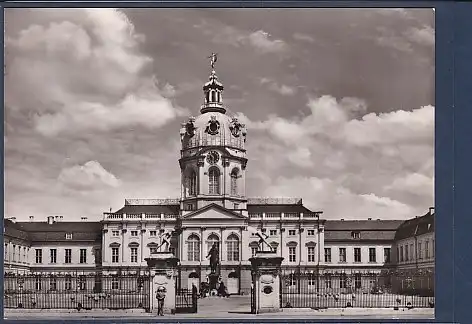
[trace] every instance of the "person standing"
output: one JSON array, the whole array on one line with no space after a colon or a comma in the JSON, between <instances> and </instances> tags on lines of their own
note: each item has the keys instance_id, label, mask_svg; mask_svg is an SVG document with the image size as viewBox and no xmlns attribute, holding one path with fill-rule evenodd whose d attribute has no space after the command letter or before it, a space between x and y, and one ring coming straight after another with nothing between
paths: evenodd
<instances>
[{"instance_id":1,"label":"person standing","mask_svg":"<svg viewBox=\"0 0 472 324\"><path fill-rule=\"evenodd\" d=\"M158 316L164 316L163 313L164 303L166 295L166 291L164 287L160 286L159 288L158 286L156 297L158 301Z\"/></svg>"}]
</instances>

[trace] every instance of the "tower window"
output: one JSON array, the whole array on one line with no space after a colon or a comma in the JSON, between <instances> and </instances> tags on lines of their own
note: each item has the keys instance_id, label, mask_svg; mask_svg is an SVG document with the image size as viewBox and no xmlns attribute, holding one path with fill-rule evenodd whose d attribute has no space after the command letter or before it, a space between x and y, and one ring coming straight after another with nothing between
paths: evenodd
<instances>
[{"instance_id":1,"label":"tower window","mask_svg":"<svg viewBox=\"0 0 472 324\"><path fill-rule=\"evenodd\" d=\"M220 173L218 169L216 168L211 168L209 172L209 194L220 194Z\"/></svg>"},{"instance_id":2,"label":"tower window","mask_svg":"<svg viewBox=\"0 0 472 324\"><path fill-rule=\"evenodd\" d=\"M196 194L196 187L197 183L196 178L196 173L193 169L190 173L188 181L189 181L189 195L191 196L195 196Z\"/></svg>"},{"instance_id":3,"label":"tower window","mask_svg":"<svg viewBox=\"0 0 472 324\"><path fill-rule=\"evenodd\" d=\"M212 95L212 102L216 102L216 92L215 91L211 91Z\"/></svg>"},{"instance_id":4,"label":"tower window","mask_svg":"<svg viewBox=\"0 0 472 324\"><path fill-rule=\"evenodd\" d=\"M231 195L235 196L236 195L238 194L238 188L237 184L239 172L239 170L235 168L235 169L232 170L231 175Z\"/></svg>"}]
</instances>

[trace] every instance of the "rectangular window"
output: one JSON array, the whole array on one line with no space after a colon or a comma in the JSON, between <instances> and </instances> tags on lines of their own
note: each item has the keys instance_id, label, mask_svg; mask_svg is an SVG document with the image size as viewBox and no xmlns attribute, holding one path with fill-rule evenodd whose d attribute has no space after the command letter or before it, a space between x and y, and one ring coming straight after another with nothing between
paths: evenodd
<instances>
[{"instance_id":1,"label":"rectangular window","mask_svg":"<svg viewBox=\"0 0 472 324\"><path fill-rule=\"evenodd\" d=\"M138 231L133 230L133 231L130 232L132 237L137 237L138 235Z\"/></svg>"},{"instance_id":2,"label":"rectangular window","mask_svg":"<svg viewBox=\"0 0 472 324\"><path fill-rule=\"evenodd\" d=\"M308 277L308 285L311 286L315 286L316 284L316 279L315 275L311 274L309 274Z\"/></svg>"},{"instance_id":3,"label":"rectangular window","mask_svg":"<svg viewBox=\"0 0 472 324\"><path fill-rule=\"evenodd\" d=\"M52 264L56 264L57 262L57 249L50 249L50 263Z\"/></svg>"},{"instance_id":4,"label":"rectangular window","mask_svg":"<svg viewBox=\"0 0 472 324\"><path fill-rule=\"evenodd\" d=\"M404 246L405 256L405 261L409 261L410 258L409 255L408 245L406 245Z\"/></svg>"},{"instance_id":5,"label":"rectangular window","mask_svg":"<svg viewBox=\"0 0 472 324\"><path fill-rule=\"evenodd\" d=\"M54 291L58 290L57 289L57 281L56 276L55 278L54 276L49 278L49 290Z\"/></svg>"},{"instance_id":6,"label":"rectangular window","mask_svg":"<svg viewBox=\"0 0 472 324\"><path fill-rule=\"evenodd\" d=\"M113 230L112 232L112 236L116 237L120 236L120 234L119 230Z\"/></svg>"},{"instance_id":7,"label":"rectangular window","mask_svg":"<svg viewBox=\"0 0 472 324\"><path fill-rule=\"evenodd\" d=\"M154 254L158 252L156 247L150 247L150 254Z\"/></svg>"},{"instance_id":8,"label":"rectangular window","mask_svg":"<svg viewBox=\"0 0 472 324\"><path fill-rule=\"evenodd\" d=\"M307 231L307 235L310 236L314 236L315 234L315 230L313 229L308 229Z\"/></svg>"},{"instance_id":9,"label":"rectangular window","mask_svg":"<svg viewBox=\"0 0 472 324\"><path fill-rule=\"evenodd\" d=\"M37 264L41 264L42 262L42 249L36 249L35 252L36 250L35 259L35 263Z\"/></svg>"},{"instance_id":10,"label":"rectangular window","mask_svg":"<svg viewBox=\"0 0 472 324\"><path fill-rule=\"evenodd\" d=\"M78 279L78 286L79 290L85 290L86 288L86 276L84 275L80 275Z\"/></svg>"},{"instance_id":11,"label":"rectangular window","mask_svg":"<svg viewBox=\"0 0 472 324\"><path fill-rule=\"evenodd\" d=\"M289 230L288 233L289 236L295 236L296 234L296 230Z\"/></svg>"},{"instance_id":12,"label":"rectangular window","mask_svg":"<svg viewBox=\"0 0 472 324\"><path fill-rule=\"evenodd\" d=\"M173 254L175 257L176 255L176 248L174 247L169 247L169 252Z\"/></svg>"},{"instance_id":13,"label":"rectangular window","mask_svg":"<svg viewBox=\"0 0 472 324\"><path fill-rule=\"evenodd\" d=\"M431 256L434 257L434 253L435 249L434 239L432 239L431 248Z\"/></svg>"},{"instance_id":14,"label":"rectangular window","mask_svg":"<svg viewBox=\"0 0 472 324\"><path fill-rule=\"evenodd\" d=\"M332 287L332 278L331 274L327 274L324 276L325 280L325 287L329 289L333 288Z\"/></svg>"},{"instance_id":15,"label":"rectangular window","mask_svg":"<svg viewBox=\"0 0 472 324\"><path fill-rule=\"evenodd\" d=\"M114 290L120 289L119 288L119 282L118 278L114 276L113 278L112 276L112 287L110 287Z\"/></svg>"},{"instance_id":16,"label":"rectangular window","mask_svg":"<svg viewBox=\"0 0 472 324\"><path fill-rule=\"evenodd\" d=\"M65 290L71 290L72 288L72 277L70 275L66 275L65 280Z\"/></svg>"},{"instance_id":17,"label":"rectangular window","mask_svg":"<svg viewBox=\"0 0 472 324\"><path fill-rule=\"evenodd\" d=\"M233 240L235 241L228 241L227 244L227 260L230 261L239 261L239 241Z\"/></svg>"},{"instance_id":18,"label":"rectangular window","mask_svg":"<svg viewBox=\"0 0 472 324\"><path fill-rule=\"evenodd\" d=\"M326 263L330 263L331 261L331 248L326 248L324 249L325 257L325 261Z\"/></svg>"},{"instance_id":19,"label":"rectangular window","mask_svg":"<svg viewBox=\"0 0 472 324\"><path fill-rule=\"evenodd\" d=\"M309 246L308 249L308 262L315 262L315 246Z\"/></svg>"},{"instance_id":20,"label":"rectangular window","mask_svg":"<svg viewBox=\"0 0 472 324\"><path fill-rule=\"evenodd\" d=\"M296 262L296 247L289 247L289 262Z\"/></svg>"},{"instance_id":21,"label":"rectangular window","mask_svg":"<svg viewBox=\"0 0 472 324\"><path fill-rule=\"evenodd\" d=\"M187 242L188 250L188 261L200 261L200 242L196 240L192 240Z\"/></svg>"},{"instance_id":22,"label":"rectangular window","mask_svg":"<svg viewBox=\"0 0 472 324\"><path fill-rule=\"evenodd\" d=\"M151 231L150 232L150 236L155 236L153 237L157 236L157 231L153 230Z\"/></svg>"},{"instance_id":23,"label":"rectangular window","mask_svg":"<svg viewBox=\"0 0 472 324\"><path fill-rule=\"evenodd\" d=\"M422 251L422 243L420 242L418 242L418 259L421 260L422 260L423 256Z\"/></svg>"},{"instance_id":24,"label":"rectangular window","mask_svg":"<svg viewBox=\"0 0 472 324\"><path fill-rule=\"evenodd\" d=\"M399 254L400 262L403 262L404 261L404 257L403 246L400 246L400 252Z\"/></svg>"},{"instance_id":25,"label":"rectangular window","mask_svg":"<svg viewBox=\"0 0 472 324\"><path fill-rule=\"evenodd\" d=\"M71 263L71 259L72 251L71 249L65 249L65 262L66 264L70 264Z\"/></svg>"},{"instance_id":26,"label":"rectangular window","mask_svg":"<svg viewBox=\"0 0 472 324\"><path fill-rule=\"evenodd\" d=\"M352 232L351 233L351 237L354 239L360 239L360 232L358 231L354 231Z\"/></svg>"},{"instance_id":27,"label":"rectangular window","mask_svg":"<svg viewBox=\"0 0 472 324\"><path fill-rule=\"evenodd\" d=\"M87 262L87 250L85 249L80 249L80 258L79 262L82 264L88 263Z\"/></svg>"},{"instance_id":28,"label":"rectangular window","mask_svg":"<svg viewBox=\"0 0 472 324\"><path fill-rule=\"evenodd\" d=\"M8 254L8 245L7 243L3 245L5 246L4 250L4 261L9 261Z\"/></svg>"},{"instance_id":29,"label":"rectangular window","mask_svg":"<svg viewBox=\"0 0 472 324\"><path fill-rule=\"evenodd\" d=\"M369 248L369 262L374 263L376 262L376 248Z\"/></svg>"},{"instance_id":30,"label":"rectangular window","mask_svg":"<svg viewBox=\"0 0 472 324\"><path fill-rule=\"evenodd\" d=\"M425 258L428 259L430 258L429 251L429 242L427 239L425 242Z\"/></svg>"},{"instance_id":31,"label":"rectangular window","mask_svg":"<svg viewBox=\"0 0 472 324\"><path fill-rule=\"evenodd\" d=\"M255 256L257 252L258 248L256 247L251 247L251 250L252 256Z\"/></svg>"},{"instance_id":32,"label":"rectangular window","mask_svg":"<svg viewBox=\"0 0 472 324\"><path fill-rule=\"evenodd\" d=\"M362 282L361 278L362 278L360 273L356 273L355 276L355 287L356 289L360 289L362 286Z\"/></svg>"},{"instance_id":33,"label":"rectangular window","mask_svg":"<svg viewBox=\"0 0 472 324\"><path fill-rule=\"evenodd\" d=\"M36 290L41 290L42 288L42 280L41 276L36 276L35 279L35 286Z\"/></svg>"},{"instance_id":34,"label":"rectangular window","mask_svg":"<svg viewBox=\"0 0 472 324\"><path fill-rule=\"evenodd\" d=\"M72 240L72 233L67 233L65 234L66 240Z\"/></svg>"},{"instance_id":35,"label":"rectangular window","mask_svg":"<svg viewBox=\"0 0 472 324\"><path fill-rule=\"evenodd\" d=\"M346 248L339 248L339 262L346 262Z\"/></svg>"},{"instance_id":36,"label":"rectangular window","mask_svg":"<svg viewBox=\"0 0 472 324\"><path fill-rule=\"evenodd\" d=\"M131 250L131 262L133 263L137 263L138 259L138 248L134 247L132 247Z\"/></svg>"},{"instance_id":37,"label":"rectangular window","mask_svg":"<svg viewBox=\"0 0 472 324\"><path fill-rule=\"evenodd\" d=\"M360 263L361 261L361 248L354 248L354 262Z\"/></svg>"},{"instance_id":38,"label":"rectangular window","mask_svg":"<svg viewBox=\"0 0 472 324\"><path fill-rule=\"evenodd\" d=\"M234 203L234 208L235 210L239 209L239 204L238 203Z\"/></svg>"},{"instance_id":39,"label":"rectangular window","mask_svg":"<svg viewBox=\"0 0 472 324\"><path fill-rule=\"evenodd\" d=\"M16 245L13 245L13 256L12 261L15 262L16 262Z\"/></svg>"},{"instance_id":40,"label":"rectangular window","mask_svg":"<svg viewBox=\"0 0 472 324\"><path fill-rule=\"evenodd\" d=\"M340 275L339 288L343 289L346 288L347 288L347 277L345 273L343 273Z\"/></svg>"},{"instance_id":41,"label":"rectangular window","mask_svg":"<svg viewBox=\"0 0 472 324\"><path fill-rule=\"evenodd\" d=\"M112 250L112 263L118 263L119 261L119 248L117 247L113 247Z\"/></svg>"},{"instance_id":42,"label":"rectangular window","mask_svg":"<svg viewBox=\"0 0 472 324\"><path fill-rule=\"evenodd\" d=\"M391 248L384 248L384 262L386 263L390 263L391 261Z\"/></svg>"},{"instance_id":43,"label":"rectangular window","mask_svg":"<svg viewBox=\"0 0 472 324\"><path fill-rule=\"evenodd\" d=\"M413 244L410 244L410 256L412 261L415 259L414 248Z\"/></svg>"},{"instance_id":44,"label":"rectangular window","mask_svg":"<svg viewBox=\"0 0 472 324\"><path fill-rule=\"evenodd\" d=\"M277 230L271 230L269 231L270 235L271 236L276 236L277 234Z\"/></svg>"},{"instance_id":45,"label":"rectangular window","mask_svg":"<svg viewBox=\"0 0 472 324\"><path fill-rule=\"evenodd\" d=\"M27 248L25 247L23 247L23 253L24 259L23 257L24 263L28 263L27 250Z\"/></svg>"}]
</instances>

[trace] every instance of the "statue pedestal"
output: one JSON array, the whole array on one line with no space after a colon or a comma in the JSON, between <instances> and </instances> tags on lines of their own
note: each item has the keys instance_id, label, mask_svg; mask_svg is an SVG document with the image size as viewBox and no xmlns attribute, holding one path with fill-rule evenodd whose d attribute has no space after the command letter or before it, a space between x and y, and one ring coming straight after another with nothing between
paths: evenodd
<instances>
[{"instance_id":1,"label":"statue pedestal","mask_svg":"<svg viewBox=\"0 0 472 324\"><path fill-rule=\"evenodd\" d=\"M279 295L280 297L280 267L284 258L277 256L277 254L273 252L257 252L255 256L249 259L251 263L254 289L253 291L252 306L256 313L276 312L281 311Z\"/></svg>"},{"instance_id":2,"label":"statue pedestal","mask_svg":"<svg viewBox=\"0 0 472 324\"><path fill-rule=\"evenodd\" d=\"M176 297L176 279L177 273L176 269L179 261L171 252L158 252L151 254L150 258L145 259L151 272L150 289L150 312L157 312L158 308L158 302L156 297L157 289L160 287L165 287L166 292L163 309L164 313L168 313L175 314L176 304L175 305Z\"/></svg>"},{"instance_id":3,"label":"statue pedestal","mask_svg":"<svg viewBox=\"0 0 472 324\"><path fill-rule=\"evenodd\" d=\"M210 273L208 276L209 287L210 293L213 289L218 290L219 286L218 283L219 279L219 275L216 273Z\"/></svg>"}]
</instances>

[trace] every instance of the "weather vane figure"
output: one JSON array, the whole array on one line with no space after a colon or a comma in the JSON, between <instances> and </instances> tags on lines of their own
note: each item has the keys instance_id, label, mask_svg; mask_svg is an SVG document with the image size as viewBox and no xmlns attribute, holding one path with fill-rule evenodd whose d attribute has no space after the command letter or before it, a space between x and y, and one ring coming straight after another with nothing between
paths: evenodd
<instances>
[{"instance_id":1,"label":"weather vane figure","mask_svg":"<svg viewBox=\"0 0 472 324\"><path fill-rule=\"evenodd\" d=\"M213 70L215 65L215 64L217 60L217 55L219 54L215 53L212 53L211 56L207 57L210 59L210 64L212 68Z\"/></svg>"}]
</instances>

